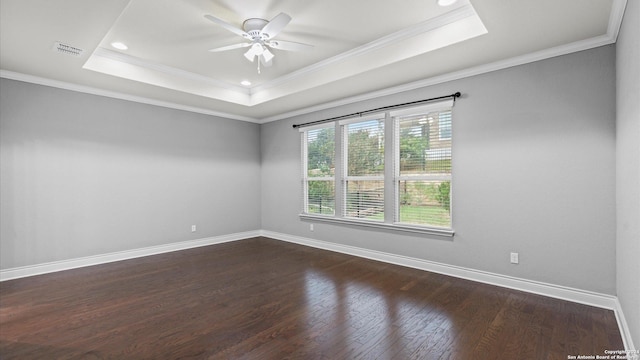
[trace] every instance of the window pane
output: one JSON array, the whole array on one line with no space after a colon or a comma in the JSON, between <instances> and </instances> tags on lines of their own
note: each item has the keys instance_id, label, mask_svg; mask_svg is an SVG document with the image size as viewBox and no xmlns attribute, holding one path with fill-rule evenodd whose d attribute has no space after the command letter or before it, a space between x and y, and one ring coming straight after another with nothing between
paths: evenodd
<instances>
[{"instance_id":1,"label":"window pane","mask_svg":"<svg viewBox=\"0 0 640 360\"><path fill-rule=\"evenodd\" d=\"M328 128L309 130L311 131L306 132L307 142L307 177L314 177L333 176L335 173L335 130L333 126Z\"/></svg>"},{"instance_id":2,"label":"window pane","mask_svg":"<svg viewBox=\"0 0 640 360\"><path fill-rule=\"evenodd\" d=\"M450 203L450 181L427 181L401 180L398 185L399 197L399 222L405 223L436 226L451 228Z\"/></svg>"},{"instance_id":3,"label":"window pane","mask_svg":"<svg viewBox=\"0 0 640 360\"><path fill-rule=\"evenodd\" d=\"M451 134L451 110L444 110L401 117L397 119L398 139L398 165L397 221L403 223L451 228L450 196L451 176Z\"/></svg>"},{"instance_id":4,"label":"window pane","mask_svg":"<svg viewBox=\"0 0 640 360\"><path fill-rule=\"evenodd\" d=\"M443 111L405 117L399 119L399 133L400 175L441 174L451 174L451 111Z\"/></svg>"},{"instance_id":5,"label":"window pane","mask_svg":"<svg viewBox=\"0 0 640 360\"><path fill-rule=\"evenodd\" d=\"M384 119L376 119L346 125L347 141L347 176L384 175Z\"/></svg>"},{"instance_id":6,"label":"window pane","mask_svg":"<svg viewBox=\"0 0 640 360\"><path fill-rule=\"evenodd\" d=\"M307 189L308 195L307 200L307 213L313 214L334 215L335 213L335 183L331 180L309 180Z\"/></svg>"},{"instance_id":7,"label":"window pane","mask_svg":"<svg viewBox=\"0 0 640 360\"><path fill-rule=\"evenodd\" d=\"M384 220L384 180L359 180L357 181L347 181L346 192L346 217L360 218L372 220Z\"/></svg>"}]
</instances>

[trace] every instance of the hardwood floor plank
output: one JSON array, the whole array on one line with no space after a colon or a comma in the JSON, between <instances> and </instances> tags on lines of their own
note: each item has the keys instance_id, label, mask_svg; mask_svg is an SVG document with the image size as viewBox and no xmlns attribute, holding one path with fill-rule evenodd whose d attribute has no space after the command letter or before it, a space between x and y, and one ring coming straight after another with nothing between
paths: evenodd
<instances>
[{"instance_id":1,"label":"hardwood floor plank","mask_svg":"<svg viewBox=\"0 0 640 360\"><path fill-rule=\"evenodd\" d=\"M0 358L5 359L297 359L566 359L569 354L599 354L606 349L622 349L622 343L613 312L484 284L264 238L239 241L8 281L0 283Z\"/></svg>"},{"instance_id":2,"label":"hardwood floor plank","mask_svg":"<svg viewBox=\"0 0 640 360\"><path fill-rule=\"evenodd\" d=\"M455 340L455 346L451 346L441 355L440 359L478 359L487 358L486 354L475 350L485 331L490 325L506 302L510 290L501 289L479 283L474 294L470 299L475 306L472 314L468 321L462 324L462 328L459 332Z\"/></svg>"}]
</instances>

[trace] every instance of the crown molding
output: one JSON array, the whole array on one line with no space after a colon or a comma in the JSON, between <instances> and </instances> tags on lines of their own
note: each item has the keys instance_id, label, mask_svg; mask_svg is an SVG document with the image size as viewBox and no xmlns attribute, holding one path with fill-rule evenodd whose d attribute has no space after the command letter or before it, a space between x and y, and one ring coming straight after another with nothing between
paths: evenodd
<instances>
[{"instance_id":1,"label":"crown molding","mask_svg":"<svg viewBox=\"0 0 640 360\"><path fill-rule=\"evenodd\" d=\"M0 78L3 78L67 90L106 97L156 106L191 112L234 120L256 123L261 123L259 119L202 108L184 105L176 103L157 100L145 97L136 96L120 92L106 90L88 86L61 81L0 69Z\"/></svg>"},{"instance_id":2,"label":"crown molding","mask_svg":"<svg viewBox=\"0 0 640 360\"><path fill-rule=\"evenodd\" d=\"M145 60L140 58L110 50L99 46L92 55L127 64L141 67L172 76L191 80L208 85L222 88L248 96L251 94L250 89L245 87L218 80L202 75L177 68Z\"/></svg>"},{"instance_id":3,"label":"crown molding","mask_svg":"<svg viewBox=\"0 0 640 360\"><path fill-rule=\"evenodd\" d=\"M397 86L350 97L267 117L250 117L195 107L138 96L55 80L0 69L0 77L15 80L80 92L180 110L230 119L262 124L294 117L314 112L337 107L353 103L382 97L482 74L525 64L571 53L590 49L615 43L622 23L627 0L613 0L606 34L551 48L499 61L420 80ZM453 13L449 16L461 16L461 13ZM255 93L254 89L250 89L251 94ZM306 69L312 73L315 69ZM337 59L334 61L341 61L344 59Z\"/></svg>"},{"instance_id":4,"label":"crown molding","mask_svg":"<svg viewBox=\"0 0 640 360\"><path fill-rule=\"evenodd\" d=\"M385 89L313 106L260 119L261 124L289 118L327 109L362 101L369 100L429 86L508 68L567 54L590 49L615 43L623 20L627 0L613 0L606 34L535 52L487 64L445 74Z\"/></svg>"},{"instance_id":5,"label":"crown molding","mask_svg":"<svg viewBox=\"0 0 640 360\"><path fill-rule=\"evenodd\" d=\"M623 21L624 13L626 8L627 0L613 0L609 20L607 31L607 35L613 39L613 42L617 41L618 34Z\"/></svg>"},{"instance_id":6,"label":"crown molding","mask_svg":"<svg viewBox=\"0 0 640 360\"><path fill-rule=\"evenodd\" d=\"M189 106L111 91L44 78L0 69L0 77L53 87L80 92L181 110L238 120L262 124L303 115L314 112L391 95L487 73L572 53L590 49L615 43L622 19L626 0L615 0L616 15L612 15L611 19L619 22L615 26L609 26L610 30L607 34L507 59L428 78L397 86L350 97L263 118L254 118Z\"/></svg>"},{"instance_id":7,"label":"crown molding","mask_svg":"<svg viewBox=\"0 0 640 360\"><path fill-rule=\"evenodd\" d=\"M251 90L252 93L257 93L295 80L326 68L330 66L347 60L385 47L420 34L429 32L449 24L457 22L470 16L475 16L476 12L471 4L467 4L434 18L422 22L390 34L355 48L316 63L254 87Z\"/></svg>"},{"instance_id":8,"label":"crown molding","mask_svg":"<svg viewBox=\"0 0 640 360\"><path fill-rule=\"evenodd\" d=\"M551 58L615 43L616 38L609 34L599 36L539 51L499 61L444 74L393 87L354 96L305 108L260 119L260 123L265 123L280 120L350 104L361 101L369 100L426 87L474 76Z\"/></svg>"},{"instance_id":9,"label":"crown molding","mask_svg":"<svg viewBox=\"0 0 640 360\"><path fill-rule=\"evenodd\" d=\"M307 85L312 88L357 72L365 71L366 67L359 67L348 74L335 67L422 34L428 34L454 24L459 24L472 17L478 20L480 27L462 24L460 29L450 32L456 36L444 37L447 46L465 39L483 34L487 31L471 4L467 3L435 17L387 35L355 48L276 78L248 88L224 81L217 80L210 77L100 47L95 50L84 65L85 69L125 78L162 87L250 107L275 99L285 97L300 90L300 86L291 86L292 83L300 84L309 82L309 78L320 72L324 74L313 84ZM369 69L387 65L400 59L393 58L390 60L368 61ZM434 49L420 51L420 53L428 52ZM276 88L280 89L273 92L268 91ZM440 43L437 47L444 46Z\"/></svg>"}]
</instances>

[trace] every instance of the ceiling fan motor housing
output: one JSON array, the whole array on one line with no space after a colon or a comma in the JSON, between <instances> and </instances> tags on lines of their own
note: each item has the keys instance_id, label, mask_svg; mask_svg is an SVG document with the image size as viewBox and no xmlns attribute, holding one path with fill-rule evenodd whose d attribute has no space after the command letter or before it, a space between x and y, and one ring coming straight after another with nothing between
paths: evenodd
<instances>
[{"instance_id":1,"label":"ceiling fan motor housing","mask_svg":"<svg viewBox=\"0 0 640 360\"><path fill-rule=\"evenodd\" d=\"M244 21L242 26L244 31L250 35L254 39L259 39L263 40L268 38L268 34L263 34L261 31L268 22L267 20L258 18L251 18Z\"/></svg>"}]
</instances>

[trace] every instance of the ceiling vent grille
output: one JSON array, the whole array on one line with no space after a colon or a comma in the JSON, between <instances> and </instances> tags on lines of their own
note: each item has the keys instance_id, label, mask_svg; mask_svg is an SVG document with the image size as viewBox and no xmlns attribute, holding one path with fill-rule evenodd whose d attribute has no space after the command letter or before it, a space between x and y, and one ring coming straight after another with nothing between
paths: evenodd
<instances>
[{"instance_id":1,"label":"ceiling vent grille","mask_svg":"<svg viewBox=\"0 0 640 360\"><path fill-rule=\"evenodd\" d=\"M54 43L53 51L64 54L69 55L76 57L80 57L84 51L84 50L58 41Z\"/></svg>"}]
</instances>

